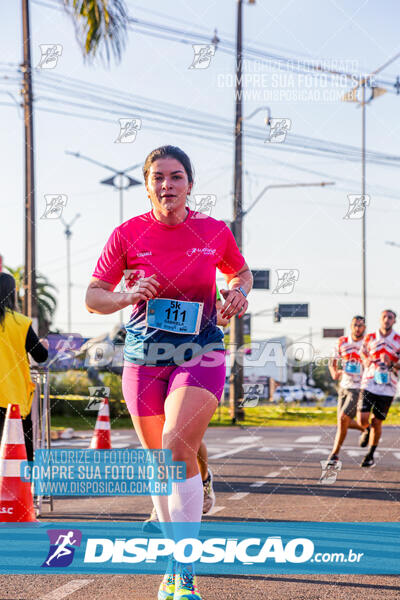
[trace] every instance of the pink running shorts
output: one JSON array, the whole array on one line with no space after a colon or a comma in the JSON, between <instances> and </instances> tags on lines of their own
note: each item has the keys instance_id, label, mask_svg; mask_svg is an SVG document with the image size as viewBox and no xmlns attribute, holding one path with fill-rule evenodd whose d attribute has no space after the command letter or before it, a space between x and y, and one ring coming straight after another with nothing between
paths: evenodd
<instances>
[{"instance_id":1,"label":"pink running shorts","mask_svg":"<svg viewBox=\"0 0 400 600\"><path fill-rule=\"evenodd\" d=\"M138 365L125 361L122 378L122 388L125 401L131 416L150 416L164 414L164 402L168 395L177 388L193 386L209 390L220 402L224 389L226 368L225 367L225 351L215 350L196 357L181 365L163 366L152 366Z\"/></svg>"}]
</instances>

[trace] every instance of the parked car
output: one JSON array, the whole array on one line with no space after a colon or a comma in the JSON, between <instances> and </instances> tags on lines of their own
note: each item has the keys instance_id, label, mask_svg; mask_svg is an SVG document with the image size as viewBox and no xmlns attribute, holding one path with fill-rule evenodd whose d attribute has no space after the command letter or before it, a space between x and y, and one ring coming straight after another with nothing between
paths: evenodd
<instances>
[{"instance_id":1,"label":"parked car","mask_svg":"<svg viewBox=\"0 0 400 600\"><path fill-rule=\"evenodd\" d=\"M281 400L285 402L291 402L295 400L295 399L294 395L292 391L289 387L285 387L279 386L281 387L277 387L274 393L273 399L277 402Z\"/></svg>"}]
</instances>

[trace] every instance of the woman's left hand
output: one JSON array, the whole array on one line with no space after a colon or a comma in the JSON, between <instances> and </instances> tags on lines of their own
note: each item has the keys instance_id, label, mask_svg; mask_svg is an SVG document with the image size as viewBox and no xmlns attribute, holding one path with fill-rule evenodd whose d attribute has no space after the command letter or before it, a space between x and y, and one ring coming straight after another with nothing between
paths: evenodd
<instances>
[{"instance_id":1,"label":"woman's left hand","mask_svg":"<svg viewBox=\"0 0 400 600\"><path fill-rule=\"evenodd\" d=\"M220 289L220 293L223 297L225 301L222 307L221 316L228 319L236 315L240 318L244 315L246 311L248 306L248 302L246 298L239 289L235 288L231 290Z\"/></svg>"}]
</instances>

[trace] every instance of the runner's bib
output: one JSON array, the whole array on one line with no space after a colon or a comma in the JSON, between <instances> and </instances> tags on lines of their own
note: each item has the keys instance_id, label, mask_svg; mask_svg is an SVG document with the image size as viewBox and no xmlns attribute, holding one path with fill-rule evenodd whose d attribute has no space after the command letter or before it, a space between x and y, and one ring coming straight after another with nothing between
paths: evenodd
<instances>
[{"instance_id":1,"label":"runner's bib","mask_svg":"<svg viewBox=\"0 0 400 600\"><path fill-rule=\"evenodd\" d=\"M361 364L358 362L356 362L349 361L345 363L345 369L344 367L345 372L349 373L350 374L357 374L361 373Z\"/></svg>"},{"instance_id":2,"label":"runner's bib","mask_svg":"<svg viewBox=\"0 0 400 600\"><path fill-rule=\"evenodd\" d=\"M389 374L388 370L379 370L379 368L375 371L374 378L375 382L379 384L385 384L389 383Z\"/></svg>"},{"instance_id":3,"label":"runner's bib","mask_svg":"<svg viewBox=\"0 0 400 600\"><path fill-rule=\"evenodd\" d=\"M198 334L200 326L204 303L200 302L185 301L160 298L157 298L148 300L146 310L146 324L148 327L175 333L180 334Z\"/></svg>"}]
</instances>

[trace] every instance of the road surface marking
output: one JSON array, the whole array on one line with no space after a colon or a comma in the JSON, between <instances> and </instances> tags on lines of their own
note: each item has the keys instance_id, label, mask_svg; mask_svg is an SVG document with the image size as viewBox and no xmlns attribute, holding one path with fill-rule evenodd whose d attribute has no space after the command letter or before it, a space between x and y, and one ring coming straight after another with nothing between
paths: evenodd
<instances>
[{"instance_id":1,"label":"road surface marking","mask_svg":"<svg viewBox=\"0 0 400 600\"><path fill-rule=\"evenodd\" d=\"M225 506L214 506L207 514L207 516L213 515L225 509Z\"/></svg>"},{"instance_id":2,"label":"road surface marking","mask_svg":"<svg viewBox=\"0 0 400 600\"><path fill-rule=\"evenodd\" d=\"M217 454L210 457L209 457L211 460L221 458L241 452L250 448L254 448L255 444L249 444L220 453Z\"/></svg>"},{"instance_id":3,"label":"road surface marking","mask_svg":"<svg viewBox=\"0 0 400 600\"><path fill-rule=\"evenodd\" d=\"M261 481L257 481L251 484L250 483L250 487L260 487L267 483L267 481L263 480Z\"/></svg>"},{"instance_id":4,"label":"road surface marking","mask_svg":"<svg viewBox=\"0 0 400 600\"><path fill-rule=\"evenodd\" d=\"M239 436L228 440L228 443L232 444L236 444L240 443L241 444L248 443L252 442L253 444L258 441L262 439L260 436Z\"/></svg>"},{"instance_id":5,"label":"road surface marking","mask_svg":"<svg viewBox=\"0 0 400 600\"><path fill-rule=\"evenodd\" d=\"M272 472L268 474L267 473L266 477L271 478L279 476L281 474L278 472Z\"/></svg>"},{"instance_id":6,"label":"road surface marking","mask_svg":"<svg viewBox=\"0 0 400 600\"><path fill-rule=\"evenodd\" d=\"M40 600L60 600L65 597L73 593L79 589L95 581L91 579L78 579L76 580L72 580L62 586L57 588L51 592L40 598Z\"/></svg>"},{"instance_id":7,"label":"road surface marking","mask_svg":"<svg viewBox=\"0 0 400 600\"><path fill-rule=\"evenodd\" d=\"M351 457L357 457L365 455L367 451L365 450L346 450L346 454Z\"/></svg>"},{"instance_id":8,"label":"road surface marking","mask_svg":"<svg viewBox=\"0 0 400 600\"><path fill-rule=\"evenodd\" d=\"M284 466L279 469L282 471L287 471L292 469L292 467L288 466Z\"/></svg>"},{"instance_id":9,"label":"road surface marking","mask_svg":"<svg viewBox=\"0 0 400 600\"><path fill-rule=\"evenodd\" d=\"M276 446L278 447L263 447L259 448L259 452L278 452L276 451L283 452L289 452L293 451L293 448L291 447L282 447Z\"/></svg>"},{"instance_id":10,"label":"road surface marking","mask_svg":"<svg viewBox=\"0 0 400 600\"><path fill-rule=\"evenodd\" d=\"M238 492L240 493L236 493L229 497L228 500L240 500L249 495L249 492Z\"/></svg>"},{"instance_id":11,"label":"road surface marking","mask_svg":"<svg viewBox=\"0 0 400 600\"><path fill-rule=\"evenodd\" d=\"M394 455L397 459L400 459L400 453L399 452L395 452Z\"/></svg>"},{"instance_id":12,"label":"road surface marking","mask_svg":"<svg viewBox=\"0 0 400 600\"><path fill-rule=\"evenodd\" d=\"M301 436L295 440L295 443L316 443L320 441L321 440L321 436Z\"/></svg>"},{"instance_id":13,"label":"road surface marking","mask_svg":"<svg viewBox=\"0 0 400 600\"><path fill-rule=\"evenodd\" d=\"M312 448L314 449L304 450L303 453L306 454L322 454L326 455L330 453L327 449L319 448Z\"/></svg>"}]
</instances>

